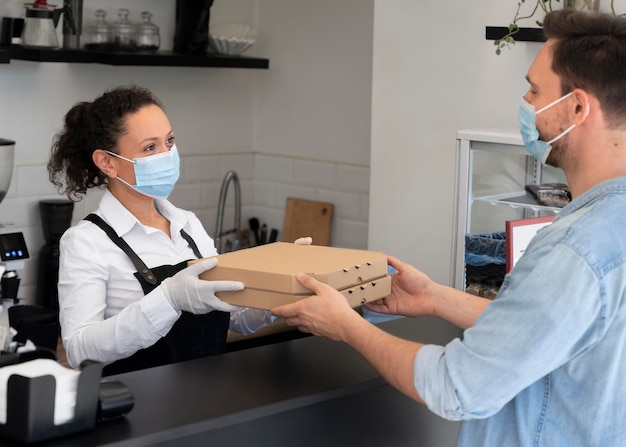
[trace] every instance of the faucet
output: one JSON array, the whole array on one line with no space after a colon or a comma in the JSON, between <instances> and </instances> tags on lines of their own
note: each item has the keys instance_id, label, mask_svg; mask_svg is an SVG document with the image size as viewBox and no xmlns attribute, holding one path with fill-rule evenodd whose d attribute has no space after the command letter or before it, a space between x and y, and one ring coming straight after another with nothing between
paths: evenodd
<instances>
[{"instance_id":1,"label":"faucet","mask_svg":"<svg viewBox=\"0 0 626 447\"><path fill-rule=\"evenodd\" d=\"M231 181L233 181L235 192L235 197L234 228L235 236L232 247L232 251L237 251L240 247L241 210L241 192L239 178L235 171L229 170L225 176L221 186L220 195L218 206L215 239L215 245L218 253L222 253L222 236L231 233L232 229L225 232L222 230L223 226L224 212L228 188Z\"/></svg>"}]
</instances>

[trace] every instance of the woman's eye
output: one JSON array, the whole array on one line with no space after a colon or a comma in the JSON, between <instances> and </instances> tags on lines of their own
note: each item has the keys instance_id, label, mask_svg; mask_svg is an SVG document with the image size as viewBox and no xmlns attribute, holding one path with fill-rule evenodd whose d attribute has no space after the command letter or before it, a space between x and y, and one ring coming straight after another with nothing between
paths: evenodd
<instances>
[{"instance_id":1,"label":"woman's eye","mask_svg":"<svg viewBox=\"0 0 626 447\"><path fill-rule=\"evenodd\" d=\"M173 136L167 139L168 146L169 145L174 145L175 143L175 137Z\"/></svg>"},{"instance_id":2,"label":"woman's eye","mask_svg":"<svg viewBox=\"0 0 626 447\"><path fill-rule=\"evenodd\" d=\"M156 147L155 145L150 145L145 148L144 147L144 151L154 151Z\"/></svg>"}]
</instances>

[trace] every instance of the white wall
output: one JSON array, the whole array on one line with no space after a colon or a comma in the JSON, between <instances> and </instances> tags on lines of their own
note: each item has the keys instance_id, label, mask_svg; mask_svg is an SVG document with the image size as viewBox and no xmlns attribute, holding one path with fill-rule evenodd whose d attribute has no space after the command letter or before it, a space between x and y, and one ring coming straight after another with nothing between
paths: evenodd
<instances>
[{"instance_id":1,"label":"white wall","mask_svg":"<svg viewBox=\"0 0 626 447\"><path fill-rule=\"evenodd\" d=\"M260 48L277 55L271 59L271 74L258 78L258 93L255 142L257 152L278 155L296 156L305 159L334 161L362 166L369 165L370 136L368 131L370 119L373 23L373 0L326 0L311 2L287 0L261 0L259 4L259 26L266 31L266 37Z\"/></svg>"},{"instance_id":2,"label":"white wall","mask_svg":"<svg viewBox=\"0 0 626 447\"><path fill-rule=\"evenodd\" d=\"M7 197L0 205L0 222L13 222L15 230L24 232L31 256L22 272L20 295L30 302L34 295L38 254L43 243L38 206L38 200L59 197L48 181L45 165L48 159L52 137L62 126L63 116L75 102L92 99L109 87L133 83L151 88L163 101L176 133L182 160L182 176L171 197L175 204L196 212L210 233L214 231L220 183L227 170L235 169L242 179L243 221L255 215L271 227L282 228L285 198L289 196L334 202L336 207L332 243L339 246L366 248L369 205L369 155L373 1L346 0L341 2L326 0L311 4L302 0L215 0L210 23L246 23L258 28L257 44L245 54L270 59L270 70L167 67L125 67L89 64L43 63L16 60L0 67L0 137L16 141L14 174ZM85 24L98 7L105 7L110 20L115 20L117 8L124 6L131 10L131 20L145 9L154 13L153 21L161 28L162 49L172 47L175 2L171 0L136 0L132 2L84 0ZM97 205L100 194L92 191L86 199L75 206L74 221L80 219ZM230 228L232 214L227 214L224 228Z\"/></svg>"},{"instance_id":3,"label":"white wall","mask_svg":"<svg viewBox=\"0 0 626 447\"><path fill-rule=\"evenodd\" d=\"M509 24L517 6L513 1L487 0L468 2L416 2L408 0L384 0L375 2L372 119L371 179L370 192L369 248L383 250L413 264L439 282L450 283L451 249L453 225L456 137L456 130L468 128L501 127L516 128L519 98L526 92L525 73L541 43L517 43L513 49L495 56L493 42L484 40L485 26L501 26Z\"/></svg>"},{"instance_id":4,"label":"white wall","mask_svg":"<svg viewBox=\"0 0 626 447\"><path fill-rule=\"evenodd\" d=\"M267 75L257 77L257 96L255 108L255 198L256 212L273 226L281 228L286 197L291 196L334 203L335 209L331 245L366 249L367 241L369 202L369 182L373 13L373 0L323 0L314 2L285 0L263 0L257 3L258 25L264 36L257 51L270 55L270 69Z\"/></svg>"}]
</instances>

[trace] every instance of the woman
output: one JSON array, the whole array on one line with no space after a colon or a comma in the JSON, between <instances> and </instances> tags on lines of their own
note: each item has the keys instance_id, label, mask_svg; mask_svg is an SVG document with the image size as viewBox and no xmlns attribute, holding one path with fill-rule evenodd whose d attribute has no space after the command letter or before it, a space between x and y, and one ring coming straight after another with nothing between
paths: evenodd
<instances>
[{"instance_id":1,"label":"woman","mask_svg":"<svg viewBox=\"0 0 626 447\"><path fill-rule=\"evenodd\" d=\"M86 359L104 362L104 375L140 369L224 352L228 327L240 333L250 333L272 321L269 313L261 310L231 306L216 297L215 292L241 290L244 286L241 282L200 280L197 275L215 266L216 259L206 259L187 267L187 261L217 255L214 243L193 213L175 207L166 199L179 176L179 157L172 128L159 101L146 89L133 86L113 89L91 102L81 102L72 107L66 116L63 130L55 136L48 168L51 181L72 200L79 200L91 187L107 188L97 210L66 232L61 239L58 290L62 336L69 364L76 368Z\"/></svg>"}]
</instances>

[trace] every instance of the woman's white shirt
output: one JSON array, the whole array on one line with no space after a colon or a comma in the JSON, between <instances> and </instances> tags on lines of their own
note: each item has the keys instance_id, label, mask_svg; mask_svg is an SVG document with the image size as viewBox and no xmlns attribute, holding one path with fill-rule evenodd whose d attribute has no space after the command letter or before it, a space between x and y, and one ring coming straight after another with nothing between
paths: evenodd
<instances>
[{"instance_id":1,"label":"woman's white shirt","mask_svg":"<svg viewBox=\"0 0 626 447\"><path fill-rule=\"evenodd\" d=\"M148 347L167 334L180 315L170 304L159 286L145 296L139 282L134 275L136 268L126 254L110 240L104 231L94 224L83 220L66 231L60 242L59 279L58 283L60 318L63 341L69 364L76 368L86 359L108 363L130 356L140 349ZM217 255L214 243L194 213L176 208L166 200L157 200L156 205L161 214L170 221L171 238L160 230L141 224L107 189L95 213L105 220L128 244L149 268L197 258L180 232L183 228L196 243L203 258ZM238 320L259 320L256 329L266 324L266 313L244 307L241 311L231 314L231 329L238 330Z\"/></svg>"}]
</instances>

